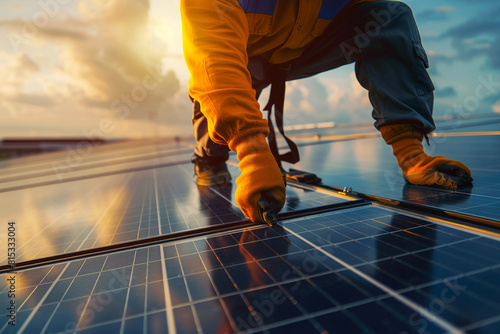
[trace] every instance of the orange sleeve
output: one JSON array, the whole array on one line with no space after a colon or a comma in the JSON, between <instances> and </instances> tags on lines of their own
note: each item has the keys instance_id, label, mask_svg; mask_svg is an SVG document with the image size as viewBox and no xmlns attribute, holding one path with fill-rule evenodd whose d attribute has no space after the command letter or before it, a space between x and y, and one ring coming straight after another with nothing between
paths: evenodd
<instances>
[{"instance_id":1,"label":"orange sleeve","mask_svg":"<svg viewBox=\"0 0 500 334\"><path fill-rule=\"evenodd\" d=\"M236 0L181 0L181 11L184 54L187 66L191 74L189 89L190 96L200 103L203 114L207 117L209 134L213 141L220 144L227 144L233 139L260 132L269 133L267 122L263 118L251 84L251 76L247 68L248 57L246 49L249 32L246 16Z\"/></svg>"}]
</instances>

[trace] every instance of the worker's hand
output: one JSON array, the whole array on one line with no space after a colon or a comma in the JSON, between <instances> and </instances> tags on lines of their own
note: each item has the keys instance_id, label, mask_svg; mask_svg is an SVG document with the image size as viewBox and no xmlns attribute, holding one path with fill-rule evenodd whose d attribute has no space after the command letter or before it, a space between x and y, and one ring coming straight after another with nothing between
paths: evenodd
<instances>
[{"instance_id":1,"label":"worker's hand","mask_svg":"<svg viewBox=\"0 0 500 334\"><path fill-rule=\"evenodd\" d=\"M432 157L424 153L426 156L420 156L418 160L413 162L412 166L408 166L407 170L404 172L404 176L407 182L416 185L422 185L435 186L453 189L464 187L472 186L473 179L471 176L471 171L463 163L440 156Z\"/></svg>"},{"instance_id":2,"label":"worker's hand","mask_svg":"<svg viewBox=\"0 0 500 334\"><path fill-rule=\"evenodd\" d=\"M236 151L239 162L239 167L242 173L236 180L237 187L235 197L236 202L247 218L255 222L263 222L268 219L273 220L273 213L277 214L283 206L286 198L284 181L279 167L269 148L264 133L233 139L229 146L231 150Z\"/></svg>"}]
</instances>

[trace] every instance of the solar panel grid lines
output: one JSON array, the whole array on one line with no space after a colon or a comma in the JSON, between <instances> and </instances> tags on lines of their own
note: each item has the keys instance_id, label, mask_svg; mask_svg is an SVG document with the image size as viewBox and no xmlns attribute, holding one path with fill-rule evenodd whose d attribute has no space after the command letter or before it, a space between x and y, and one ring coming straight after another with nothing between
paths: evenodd
<instances>
[{"instance_id":1,"label":"solar panel grid lines","mask_svg":"<svg viewBox=\"0 0 500 334\"><path fill-rule=\"evenodd\" d=\"M85 238L80 244L76 250L78 251L82 249L83 248L91 248L95 243L95 242L90 245L90 242L92 242L92 239L89 239L93 233L96 228L102 223L107 214L110 210L114 204L123 192L124 192L126 184L131 180L128 177L124 185L121 187L116 195L109 204L98 220L92 228L85 237ZM87 241L90 241L88 245L87 246ZM110 221L105 223L110 224Z\"/></svg>"},{"instance_id":2,"label":"solar panel grid lines","mask_svg":"<svg viewBox=\"0 0 500 334\"><path fill-rule=\"evenodd\" d=\"M130 290L127 290L125 295L123 292L125 287L130 286L133 277L132 270L128 271L125 267L120 270L121 278L112 271L112 275L119 278L118 288L109 284L113 281L108 279L108 286L104 287L99 283L103 281L103 272L101 271L98 278L96 279L94 284L90 293L88 293L92 296L85 301L87 302L80 304L83 305L80 317L69 328L74 328L81 327L87 320L89 318L96 319L95 314L99 314L97 311L108 303L108 298L112 297L103 297L106 295L118 296L119 301L118 305L127 305L122 303L123 299L127 300ZM98 289L99 286L108 290L100 294ZM115 307L111 310L115 313L120 310L120 307ZM132 261L135 263L135 253ZM107 264L109 257L105 259ZM124 308L122 314L126 312ZM109 312L106 316L110 316ZM110 273L108 271L104 273Z\"/></svg>"},{"instance_id":3,"label":"solar panel grid lines","mask_svg":"<svg viewBox=\"0 0 500 334\"><path fill-rule=\"evenodd\" d=\"M476 215L487 219L500 220L498 208L500 199L495 190L500 182L497 171L498 163L498 141L500 136L496 135L478 136L431 137L430 154L447 156L461 161L471 168L475 180L473 188L468 191L462 191L452 192L447 190L410 186L406 185L390 151L379 138L354 140L343 142L317 142L317 145L306 145L301 147L301 152L309 158L302 161L292 168L313 171L322 178L324 184L342 186L351 186L355 192L366 193L396 200L402 200L444 210L455 211L462 213ZM370 148L370 156L359 153ZM334 154L340 151L344 154ZM316 161L323 161L318 165Z\"/></svg>"},{"instance_id":4,"label":"solar panel grid lines","mask_svg":"<svg viewBox=\"0 0 500 334\"><path fill-rule=\"evenodd\" d=\"M110 235L98 235L94 241L94 236L90 237L89 231L84 229L90 228L90 230L95 229L95 225L89 226L91 227L83 225L83 229L79 229L77 232L77 236L73 233L73 235L67 235L75 239L65 238L60 238L57 240L60 240L67 244L61 251L66 252L74 250L81 246L80 244L82 240L81 238L93 241L95 246L99 241L104 239L115 238L116 241L118 241L115 234L118 232L118 227L119 225L121 230L126 230L124 224L129 222L119 218L119 216L115 217L110 216L106 216L104 211L102 215L106 217L107 226L108 225L114 224L113 231L106 232ZM132 198L125 198L129 200L129 207L126 206L127 203L120 204L125 208L120 212L117 214L124 217L125 212L134 211L134 205L130 205ZM36 237L31 237L36 241L32 243L22 243L20 247L21 249L20 255L19 259L22 259L22 252L26 245L32 246L32 250L37 244ZM58 228L58 234L62 234L63 237L65 233L65 228L68 232L68 234L73 232L71 226L66 226L68 227ZM152 229L148 229L148 236L154 236L158 234L154 230L158 226L154 226ZM134 217L132 217L127 213L127 218L131 218L133 222L130 222L130 230L136 224L133 220ZM136 182L131 182L131 186L136 187L140 193L141 189ZM148 219L156 218L150 215ZM51 225L50 223L43 228L46 228ZM149 233L153 229L153 233ZM102 228L97 229L102 231ZM140 233L144 232L145 230L139 232ZM131 233L124 231L124 233ZM43 235L46 236L47 232ZM143 219L144 217L139 218Z\"/></svg>"},{"instance_id":5,"label":"solar panel grid lines","mask_svg":"<svg viewBox=\"0 0 500 334\"><path fill-rule=\"evenodd\" d=\"M229 233L224 233L213 237L197 238L192 241L180 242L163 246L166 261L175 260L179 269L175 270L171 261L167 270L170 288L175 288L172 296L176 300L185 302L176 302L173 306L174 315L186 318L188 310L194 320L194 311L199 312L201 317L200 323L202 328L214 328L215 324L205 321L204 308L200 306L210 305L220 310L220 315L227 320L222 321L233 328L238 325L245 326L238 316L232 322L227 314L234 315L234 307L240 303L244 305L243 310L248 310L248 305L261 314L266 308L260 310L254 305L266 305L263 300L255 299L254 295L258 291L281 292L277 300L281 301L284 297L291 301L294 300L297 306L290 309L297 317L279 320L279 316L269 323L248 330L253 332L257 328L271 332L297 324L298 328L312 328L318 332L323 328L331 328L327 319L335 317L344 319L344 324L354 323L357 328L372 329L382 324L362 317L366 312L363 305L374 305L377 314L384 317L393 316L402 321L401 326L405 326L403 319L407 316L394 311L389 297L374 291L372 287L358 280L348 271L344 268L330 267L330 262L326 263L330 269L320 269L319 263L315 271L308 271L303 268L303 263L313 263L303 260L313 258L315 248L302 241L285 232L277 230L270 230L265 227L260 227ZM349 291L358 291L369 298L355 300L350 303L339 294L329 295L323 283L318 285L319 279L333 274L351 287ZM148 284L154 284L155 289L161 283L160 264L160 253L157 245L141 250L148 250L149 256L143 260L141 264L135 263L134 272L137 265L145 265L144 261L150 261L144 274ZM304 310L314 310L310 304L292 289L298 282L309 295L315 296L315 301L320 299L320 295L330 301L332 307L308 313ZM245 284L244 276L239 275L237 268L244 268L253 263L257 277L268 277L255 289L249 288L241 289ZM352 226L357 223L350 219L340 218L343 213L333 213L321 224L321 214L311 219L316 225L304 224L306 233L307 229L316 230L322 226L329 226L327 222L335 223L331 217L339 216L337 220L344 221L343 226ZM140 322L137 316L125 318L121 321L111 319L97 324L93 324L87 329L112 328L125 328L125 324L132 324ZM75 275L82 274L84 278L91 278L95 267L104 260L93 260L86 264L82 262L72 270ZM143 318L142 325L146 325L149 320L159 321L161 313L165 319L165 308L161 308L164 302L159 304L160 309L154 308L147 311ZM283 280L272 271L280 267L274 259L280 259L296 274ZM113 268L112 262L118 262L130 265L130 261L126 263L128 256L121 256L120 252L112 255L113 259L107 258L102 270ZM352 212L358 212L358 221L367 221L362 213L374 210L370 208L348 209ZM240 260L231 259L232 250L241 249L244 255ZM435 226L439 233L444 233L448 235L455 230L449 227ZM284 240L289 250L286 253L278 240ZM94 290L103 284L94 278ZM419 227L409 225L405 228L418 232ZM196 288L201 282L202 287L210 286L213 288L200 290ZM270 248L271 253L259 250L264 246ZM297 223L293 221L288 221L283 224L293 226ZM397 213L397 221L407 224ZM155 304L153 297L144 304ZM138 287L130 287L129 296ZM376 211L382 211L386 216L388 211L375 208ZM380 222L375 222L386 229L387 225ZM454 238L447 238L447 242L455 242ZM412 291L418 287L410 288L401 291ZM81 303L76 295L73 301ZM216 281L228 282L233 284L222 284ZM411 310L407 310L405 314L412 315ZM126 294L115 299L127 298ZM336 246L341 246L348 243L342 242ZM221 272L226 279L220 279ZM231 285L235 290L227 290ZM316 295L312 291L322 291ZM359 238L356 240L367 240L367 238ZM208 257L207 251L214 255ZM339 227L338 223L330 227ZM205 291L214 291L207 295ZM292 238L292 243L285 241ZM253 324L257 321L252 316ZM430 228L423 226L420 230ZM222 294L220 288L226 289ZM349 298L357 295L351 293ZM458 231L458 235L466 232ZM140 282L134 277L135 283ZM281 308L282 304L274 306ZM347 213L348 217L355 216ZM193 262L194 257L199 260ZM215 304L214 298L219 301ZM89 299L86 303L91 305ZM295 244L300 246L290 247ZM104 277L102 272L99 277ZM166 325L166 320L161 321ZM397 310L401 311L401 305ZM388 234L397 233L393 231Z\"/></svg>"},{"instance_id":6,"label":"solar panel grid lines","mask_svg":"<svg viewBox=\"0 0 500 334\"><path fill-rule=\"evenodd\" d=\"M191 256L191 260L194 256L195 261L201 264L205 273L204 277L200 279L198 275L203 275L203 273L195 274L186 278L186 272L187 266L185 261L181 260L181 270L184 281L185 286L190 287L187 291L188 297L191 304L195 299L200 299L200 295L204 295L207 294L207 290L218 294L220 293L217 288L210 276L206 275L208 270L199 252L195 255L185 255L184 258ZM198 331L202 330L202 325L200 321L200 317L196 308L191 305L191 309L196 327ZM227 320L232 328L235 328L235 323L231 316L229 311L224 303L221 303L220 305ZM207 284L208 286L204 289L198 286L198 281L208 280ZM190 277L194 277L193 282L188 282ZM180 258L180 255L177 246L177 254ZM192 260L187 262L192 264Z\"/></svg>"},{"instance_id":7,"label":"solar panel grid lines","mask_svg":"<svg viewBox=\"0 0 500 334\"><path fill-rule=\"evenodd\" d=\"M89 242L89 247L84 244L77 250L81 250L83 248L93 248L103 244L107 244L117 242L116 237L117 233L121 227L123 231L124 219L127 212L126 210L122 210L118 215L117 220L111 219L109 220L102 226L103 230L108 228L109 225L112 232L110 234L104 233L96 236L91 245L90 244L92 241ZM131 198L124 201L123 204L125 207L129 206L131 202ZM105 215L108 213L106 212L103 214ZM101 220L96 223L99 224ZM115 197L118 198L119 194ZM111 207L113 203L109 206ZM90 236L90 233L87 235ZM115 225L115 227L112 226Z\"/></svg>"},{"instance_id":8,"label":"solar panel grid lines","mask_svg":"<svg viewBox=\"0 0 500 334\"><path fill-rule=\"evenodd\" d=\"M476 272L487 270L491 270L497 267L485 267L487 268L480 269L475 271ZM459 274L454 278L459 277L463 276L463 271L460 271L460 269L457 271L462 273L460 274ZM473 275L474 273L474 271L471 271L471 272L467 273ZM488 240L493 240L491 239L485 239ZM483 240L484 240L484 238L480 239ZM392 272L396 272L398 271L394 271ZM473 241L475 241L478 239L476 238L477 239ZM397 291L400 292L402 291Z\"/></svg>"},{"instance_id":9,"label":"solar panel grid lines","mask_svg":"<svg viewBox=\"0 0 500 334\"><path fill-rule=\"evenodd\" d=\"M372 205L382 208L386 208L404 213L409 213L425 220L428 218L433 218L431 219L449 226L452 226L458 230L471 231L475 234L490 237L498 238L500 235L500 221L489 218L482 218L476 215L462 214L455 211L442 210L430 207L425 207L415 206L413 203L401 202L395 205L386 205L385 203L373 202Z\"/></svg>"},{"instance_id":10,"label":"solar panel grid lines","mask_svg":"<svg viewBox=\"0 0 500 334\"><path fill-rule=\"evenodd\" d=\"M175 320L173 313L172 307L172 303L167 278L167 273L165 263L165 256L163 247L160 247L161 263L163 282L164 295L165 299L166 309L166 319L169 332L174 334L176 333ZM154 170L153 175L156 205L157 210L159 234L163 234L162 230L160 209L159 204L158 190L158 186L156 170Z\"/></svg>"},{"instance_id":11,"label":"solar panel grid lines","mask_svg":"<svg viewBox=\"0 0 500 334\"><path fill-rule=\"evenodd\" d=\"M142 227L145 222L149 222L149 217L145 219L146 201L148 197L149 186L142 184L142 178L138 178L133 182L135 183L134 188L138 190L128 197L128 202L122 216L118 219L109 219L110 223L116 225L116 229L111 237L106 241L100 244L114 244L131 240L136 240L144 236ZM146 231L150 231L148 227Z\"/></svg>"},{"instance_id":12,"label":"solar panel grid lines","mask_svg":"<svg viewBox=\"0 0 500 334\"><path fill-rule=\"evenodd\" d=\"M460 333L461 331L457 328L451 324L435 316L424 308L421 307L417 304L408 299L404 298L395 291L391 289L385 285L373 279L369 276L358 270L340 259L329 253L323 250L311 242L310 244L315 247L320 251L331 258L340 263L347 268L384 291L404 304L409 307L413 309L417 312L424 315L425 317L444 329L449 332L454 333ZM302 238L304 241L308 242L308 239ZM289 232L294 233L293 230ZM299 235L296 236L300 237Z\"/></svg>"},{"instance_id":13,"label":"solar panel grid lines","mask_svg":"<svg viewBox=\"0 0 500 334\"><path fill-rule=\"evenodd\" d=\"M42 154L38 154L0 161L0 167L8 167L12 166L17 167L13 170L8 170L9 174L14 174L18 171L20 171L34 167L38 169L43 168L44 165L51 165L55 161L63 161L67 158L76 159L75 155L79 155L78 160L83 160L87 161L94 160L100 160L108 158L118 157L150 154L159 150L184 150L186 146L181 146L171 142L162 141L159 145L156 140L128 140L128 141L109 143L102 145L94 145L86 150L75 150L69 147L70 150L50 152L46 152Z\"/></svg>"},{"instance_id":14,"label":"solar panel grid lines","mask_svg":"<svg viewBox=\"0 0 500 334\"><path fill-rule=\"evenodd\" d=\"M240 282L241 278L236 278L239 276L233 276L237 274L238 273L233 270L229 270L232 268L237 268L245 264L235 264L235 267L229 267L226 269L226 273L233 283L233 286L236 286L240 291L245 292L245 290L241 290L241 286L239 282ZM251 260L255 269L259 271L261 275L265 272L262 268L258 269L260 267L255 267L255 262L251 259L251 255L248 254L250 253L244 252L246 255L247 260ZM247 305L247 308L252 309L252 305L250 303L248 299L245 295L242 295L241 297L246 305ZM219 261L223 263L226 261L218 257ZM213 246L211 246L215 253L218 250L213 249ZM257 315L253 312L253 316ZM235 246L229 246L230 248Z\"/></svg>"},{"instance_id":15,"label":"solar panel grid lines","mask_svg":"<svg viewBox=\"0 0 500 334\"><path fill-rule=\"evenodd\" d=\"M17 254L16 254L18 261L25 258L25 253L31 252L36 246L39 237L43 237L49 234L52 228L57 227L58 231L63 232L62 230L67 227L61 226L57 226L60 220L64 219L64 213L60 213L54 220L44 222L44 226L40 231L32 235L29 239L17 246ZM83 201L93 195L99 188L95 188L90 191L84 194L81 199ZM74 203L66 209L70 211L74 209L77 204L78 203ZM6 262L7 258L8 257L4 257L0 262ZM36 253L30 256L36 257L38 255ZM72 241L70 240L65 242L71 243ZM40 249L38 252L42 251Z\"/></svg>"},{"instance_id":16,"label":"solar panel grid lines","mask_svg":"<svg viewBox=\"0 0 500 334\"><path fill-rule=\"evenodd\" d=\"M181 155L187 153L188 149L183 149L185 150L172 152L168 150L164 152L156 151L158 152L137 155L125 158L122 158L122 154L127 152L118 153L120 159L112 159L109 153L103 158L97 156L98 163L93 163L87 158L76 166L70 165L60 167L56 164L52 163L48 164L42 164L42 166L38 166L35 164L22 165L15 169L15 173L12 171L6 175L9 177L4 177L0 179L0 184L15 181L24 180L46 176L54 176L61 172L66 176L71 173L76 171L94 169L102 167L106 167L112 165L122 165L127 163L136 162L139 158L142 161L150 159L159 161L162 156L169 157L170 160L173 152L174 155ZM187 160L183 157L178 159L180 163Z\"/></svg>"},{"instance_id":17,"label":"solar panel grid lines","mask_svg":"<svg viewBox=\"0 0 500 334\"><path fill-rule=\"evenodd\" d=\"M75 215L80 210L77 206L86 204L86 200L94 194L91 192L82 196L77 205L71 206L65 211L56 210L57 207L51 208L53 213L56 215L56 220L52 221L43 215L37 217L38 225L31 227L31 221L24 219L18 223L23 239L19 244L16 250L16 260L19 262L52 255L54 252L61 253L65 253L75 251L84 246L86 239L89 243L94 237L96 232L99 233L99 229L100 221L106 217L106 213L113 204L112 203L106 206L102 205L103 210L95 220L92 225ZM65 215L70 215L78 219L77 224L72 224L64 220ZM115 194L115 197L110 198L111 202L115 202L119 194ZM126 185L127 179L121 187L122 192ZM27 218L32 218L28 214Z\"/></svg>"},{"instance_id":18,"label":"solar panel grid lines","mask_svg":"<svg viewBox=\"0 0 500 334\"><path fill-rule=\"evenodd\" d=\"M104 300L100 302L103 304L99 305L99 303L97 303L97 307L95 303L89 305L94 305L93 308L95 309L91 309L88 313L87 310L86 308L84 312L82 312L82 316L86 314L87 313L93 314L93 312L97 314L99 314L100 308L100 306L102 306L107 303ZM92 301L87 300L87 303L89 303ZM114 294L113 290L112 289L111 294ZM96 287L97 286L94 286L94 290ZM99 283L99 281L95 281L98 283ZM88 309L88 305L86 306ZM133 277L132 275L131 278ZM111 282L113 281L108 281ZM80 304L83 305L85 304ZM127 286L126 284L125 286ZM109 271L108 272L109 274ZM102 293L101 294L102 296Z\"/></svg>"},{"instance_id":19,"label":"solar panel grid lines","mask_svg":"<svg viewBox=\"0 0 500 334\"><path fill-rule=\"evenodd\" d=\"M446 244L440 245L436 245L433 247L427 247L420 243L411 242L414 246L409 247L419 247L417 252L422 252L431 249L438 249L442 247L449 246L466 241L480 238L480 236L462 232L445 227L439 226L440 235L443 235L446 240L450 242ZM394 249L398 246L398 242L394 241L400 240L405 242L400 243L399 250L404 250L406 245L408 248L408 240L404 238L400 238L401 231L399 229L395 229L395 231L390 231L385 233L386 235L390 235L391 237L390 243L383 241L383 238L377 241L384 243L385 247L391 247ZM421 234L424 230L429 230L429 232L425 232L423 236L418 236L425 240L425 234L434 233L437 229L424 225L422 226L416 226L407 228L405 232L408 232L412 230L417 231ZM346 244L351 244L353 241L362 242L373 240L368 236L349 241L348 237L344 240L336 240L336 245L345 247ZM460 236L467 235L470 237L466 239L459 239L458 237L442 231L444 228L446 232L451 230ZM372 220L381 227L386 226L393 228L393 227L380 222L380 218ZM387 253L388 257L395 257L400 256L392 251ZM381 235L379 231L376 231L372 237ZM295 231L301 231L294 228ZM401 215L397 216L401 218ZM334 229L335 227L330 228Z\"/></svg>"},{"instance_id":20,"label":"solar panel grid lines","mask_svg":"<svg viewBox=\"0 0 500 334\"><path fill-rule=\"evenodd\" d=\"M21 334L23 333L35 314L36 314L47 297L54 287L56 283L62 276L69 265L69 263L67 263L63 268L56 279L55 280L50 286L50 287L40 300L36 305L32 312L29 314L26 320L21 326L18 333ZM1 330L4 331L5 327ZM48 320L47 323L48 325Z\"/></svg>"},{"instance_id":21,"label":"solar panel grid lines","mask_svg":"<svg viewBox=\"0 0 500 334\"><path fill-rule=\"evenodd\" d=\"M46 172L35 174L30 177L21 177L10 180L5 180L0 186L0 193L4 193L19 190L53 185L91 179L98 178L108 177L116 175L125 174L179 165L188 163L190 161L186 157L174 159L166 156L159 159L154 158L154 161L143 161L135 159L125 160L115 164L109 164L105 163L86 166L78 166L74 168L71 166L57 168L52 166Z\"/></svg>"},{"instance_id":22,"label":"solar panel grid lines","mask_svg":"<svg viewBox=\"0 0 500 334\"><path fill-rule=\"evenodd\" d=\"M135 239L138 239L142 237L141 234L141 227L143 224L144 219L143 221L144 210L146 202L146 196L143 196L142 201L141 210L139 216L138 226L136 235Z\"/></svg>"}]
</instances>

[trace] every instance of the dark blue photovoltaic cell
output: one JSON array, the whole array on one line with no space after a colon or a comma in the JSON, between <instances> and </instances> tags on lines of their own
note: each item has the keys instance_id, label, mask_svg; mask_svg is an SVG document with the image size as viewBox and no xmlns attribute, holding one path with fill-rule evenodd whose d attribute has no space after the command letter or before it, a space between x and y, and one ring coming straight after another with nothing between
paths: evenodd
<instances>
[{"instance_id":1,"label":"dark blue photovoltaic cell","mask_svg":"<svg viewBox=\"0 0 500 334\"><path fill-rule=\"evenodd\" d=\"M486 324L481 323L476 326L472 326L469 328L467 328L467 333L475 334L484 333L498 333L500 330L500 320L497 321L490 324Z\"/></svg>"},{"instance_id":2,"label":"dark blue photovoltaic cell","mask_svg":"<svg viewBox=\"0 0 500 334\"><path fill-rule=\"evenodd\" d=\"M43 328L47 333L75 328L80 332L104 333L111 331L158 333L173 325L180 334L200 330L206 332L229 332L256 330L272 333L283 333L300 329L313 333L329 332L440 333L452 329L478 332L498 329L500 290L496 284L500 279L500 240L370 205L289 220L274 228L264 226L133 250L19 272L17 279L21 282L18 315L20 323L32 316L25 329ZM412 302L443 320L445 327L404 301ZM3 299L6 292L5 275L1 275ZM11 329L2 323L1 333L12 333ZM329 235L343 235L339 239Z\"/></svg>"}]
</instances>

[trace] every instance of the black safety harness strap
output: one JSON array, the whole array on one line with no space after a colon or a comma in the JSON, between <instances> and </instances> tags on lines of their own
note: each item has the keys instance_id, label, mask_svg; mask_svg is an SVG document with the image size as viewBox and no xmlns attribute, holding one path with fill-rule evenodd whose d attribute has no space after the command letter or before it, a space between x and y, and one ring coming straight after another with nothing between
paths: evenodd
<instances>
[{"instance_id":1,"label":"black safety harness strap","mask_svg":"<svg viewBox=\"0 0 500 334\"><path fill-rule=\"evenodd\" d=\"M270 132L268 138L271 151L281 169L283 169L282 166L281 161L283 161L294 164L300 160L298 149L295 143L284 134L283 119L284 105L286 81L286 70L279 68L274 71L273 79L271 82L271 90L269 100L264 110L268 111L268 121ZM273 107L274 105L275 117L275 121L279 131L288 144L290 151L284 154L280 154L277 145L276 135L272 121L272 113Z\"/></svg>"}]
</instances>

